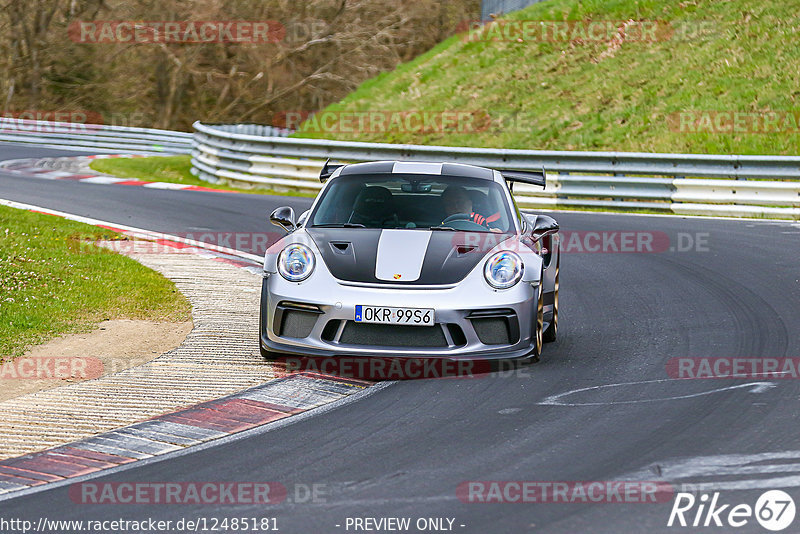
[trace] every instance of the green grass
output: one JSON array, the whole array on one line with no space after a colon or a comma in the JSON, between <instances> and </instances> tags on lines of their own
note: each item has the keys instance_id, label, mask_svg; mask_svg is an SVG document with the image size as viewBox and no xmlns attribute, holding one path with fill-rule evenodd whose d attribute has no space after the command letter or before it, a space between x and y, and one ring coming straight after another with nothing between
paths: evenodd
<instances>
[{"instance_id":1,"label":"green grass","mask_svg":"<svg viewBox=\"0 0 800 534\"><path fill-rule=\"evenodd\" d=\"M285 191L268 188L246 188L233 186L226 183L212 183L201 180L190 173L191 166L190 155L178 155L176 156L161 156L147 157L95 159L90 164L90 168L102 173L124 178L184 184L238 192L275 195L308 196L314 197L315 193Z\"/></svg>"},{"instance_id":2,"label":"green grass","mask_svg":"<svg viewBox=\"0 0 800 534\"><path fill-rule=\"evenodd\" d=\"M176 156L166 156L148 157L95 159L90 164L90 168L103 173L112 174L124 178L145 179L149 181L161 181L188 185L211 186L215 185L198 179L190 173L191 164L189 155L178 155Z\"/></svg>"},{"instance_id":3,"label":"green grass","mask_svg":"<svg viewBox=\"0 0 800 534\"><path fill-rule=\"evenodd\" d=\"M315 130L313 122L306 122L297 136L363 141L528 149L760 154L797 154L800 135L785 131L766 133L695 133L677 130L669 124L678 113L694 111L793 112L800 110L797 73L800 69L800 32L796 31L800 0L689 0L681 3L652 0L549 0L508 16L510 20L649 21L694 27L698 33L682 39L662 37L654 42L626 41L617 50L604 41L566 42L465 40L463 35L451 38L423 56L362 84L354 93L325 111L460 111L473 114L487 126L479 131L432 131L406 130L341 132L342 128Z\"/></svg>"},{"instance_id":4,"label":"green grass","mask_svg":"<svg viewBox=\"0 0 800 534\"><path fill-rule=\"evenodd\" d=\"M129 258L92 245L98 239L119 239L119 234L91 226L46 215L0 206L0 361L14 358L22 354L27 347L44 342L61 334L88 331L99 321L120 318L174 321L184 321L190 319L190 306L187 300L168 279Z\"/></svg>"}]
</instances>

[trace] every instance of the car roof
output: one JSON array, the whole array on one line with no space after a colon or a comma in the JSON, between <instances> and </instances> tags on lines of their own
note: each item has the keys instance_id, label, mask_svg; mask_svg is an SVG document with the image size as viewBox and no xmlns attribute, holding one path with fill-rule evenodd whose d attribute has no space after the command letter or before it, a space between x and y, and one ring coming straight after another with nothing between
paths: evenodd
<instances>
[{"instance_id":1,"label":"car roof","mask_svg":"<svg viewBox=\"0 0 800 534\"><path fill-rule=\"evenodd\" d=\"M381 174L421 174L435 176L447 176L477 178L489 180L494 180L494 171L490 169L471 165L454 163L413 162L399 161L381 161L373 162L350 164L343 167L334 176L372 175Z\"/></svg>"}]
</instances>

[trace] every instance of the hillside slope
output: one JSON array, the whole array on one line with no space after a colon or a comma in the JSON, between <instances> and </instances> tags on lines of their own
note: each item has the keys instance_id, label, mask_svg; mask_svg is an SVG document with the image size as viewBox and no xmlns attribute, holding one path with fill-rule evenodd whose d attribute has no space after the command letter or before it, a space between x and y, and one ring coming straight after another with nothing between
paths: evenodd
<instances>
[{"instance_id":1,"label":"hillside slope","mask_svg":"<svg viewBox=\"0 0 800 534\"><path fill-rule=\"evenodd\" d=\"M700 0L664 3L651 0L547 0L476 32L455 36L419 58L361 85L357 91L305 122L298 136L368 141L564 150L601 150L753 154L797 154L800 128L800 31L800 0ZM617 29L626 26L628 39L621 39ZM603 33L605 22L612 22L611 32ZM421 120L429 120L429 127L421 126ZM441 115L442 110L461 115Z\"/></svg>"}]
</instances>

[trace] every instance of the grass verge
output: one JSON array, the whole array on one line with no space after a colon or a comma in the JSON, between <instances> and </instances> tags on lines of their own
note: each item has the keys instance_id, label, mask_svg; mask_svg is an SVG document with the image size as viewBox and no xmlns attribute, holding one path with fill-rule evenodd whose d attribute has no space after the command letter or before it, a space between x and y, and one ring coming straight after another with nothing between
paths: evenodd
<instances>
[{"instance_id":1,"label":"grass verge","mask_svg":"<svg viewBox=\"0 0 800 534\"><path fill-rule=\"evenodd\" d=\"M560 150L591 150L731 154L797 154L800 137L797 78L800 61L800 34L797 30L797 1L701 0L666 2L655 0L548 0L507 16L512 24L488 26L483 34L455 36L428 53L362 84L355 92L322 113L324 119L306 121L298 136L347 140L477 147ZM551 33L513 33L521 28L550 28L563 21L572 21L574 28L584 28L587 21L611 21L621 28L625 22L640 21L675 30L658 33L654 39L607 40L572 32L565 38L553 38ZM403 110L434 113L438 111L460 112L474 121L430 128L387 124L361 126L351 112L400 118Z\"/></svg>"},{"instance_id":2,"label":"grass verge","mask_svg":"<svg viewBox=\"0 0 800 534\"><path fill-rule=\"evenodd\" d=\"M129 258L95 246L91 242L102 239L119 239L119 235L111 231L47 215L0 206L0 362L19 356L29 347L63 334L88 331L98 322L109 319L147 319L179 322L190 319L190 304L169 279Z\"/></svg>"},{"instance_id":3,"label":"grass verge","mask_svg":"<svg viewBox=\"0 0 800 534\"><path fill-rule=\"evenodd\" d=\"M285 191L268 188L245 188L237 187L224 183L212 183L201 180L190 173L192 159L187 155L178 155L174 156L162 156L127 158L117 158L95 159L90 164L90 168L102 173L124 178L173 183L195 186L210 187L216 189L246 193L286 196L303 196L314 197L313 193Z\"/></svg>"}]
</instances>

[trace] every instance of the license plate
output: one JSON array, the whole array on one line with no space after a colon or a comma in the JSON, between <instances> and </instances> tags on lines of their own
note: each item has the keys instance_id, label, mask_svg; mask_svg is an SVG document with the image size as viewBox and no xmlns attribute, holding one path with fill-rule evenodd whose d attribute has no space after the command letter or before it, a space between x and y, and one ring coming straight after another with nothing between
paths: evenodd
<instances>
[{"instance_id":1,"label":"license plate","mask_svg":"<svg viewBox=\"0 0 800 534\"><path fill-rule=\"evenodd\" d=\"M419 326L430 326L435 324L435 316L434 309L403 308L357 305L355 309L355 322L406 325Z\"/></svg>"}]
</instances>

